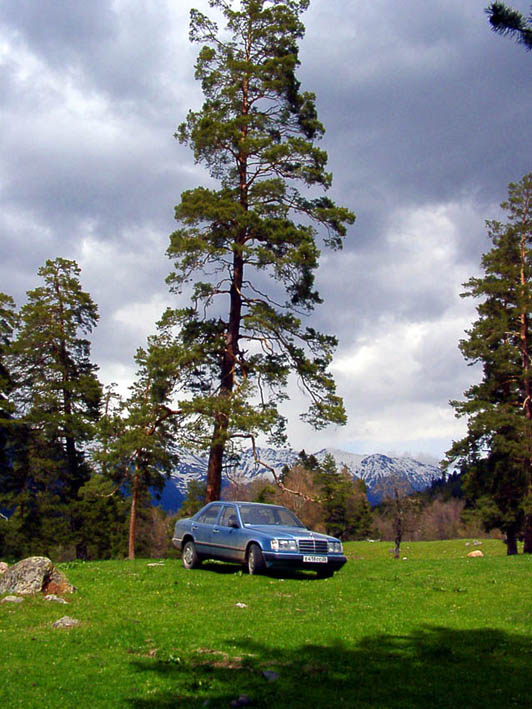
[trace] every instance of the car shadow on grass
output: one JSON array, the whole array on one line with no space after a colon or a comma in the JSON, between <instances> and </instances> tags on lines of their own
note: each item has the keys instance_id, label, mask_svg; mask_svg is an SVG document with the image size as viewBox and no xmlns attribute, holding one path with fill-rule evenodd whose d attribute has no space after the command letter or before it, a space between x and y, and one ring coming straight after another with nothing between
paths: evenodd
<instances>
[{"instance_id":1,"label":"car shadow on grass","mask_svg":"<svg viewBox=\"0 0 532 709\"><path fill-rule=\"evenodd\" d=\"M194 574L202 571L207 571L223 575L239 574L240 575L247 575L247 569L239 564L234 564L227 562L208 560L202 562L200 566L194 570ZM310 581L313 580L324 580L318 578L317 574L313 571L307 571L292 569L281 570L277 569L271 569L261 575L274 578L295 579Z\"/></svg>"},{"instance_id":2,"label":"car shadow on grass","mask_svg":"<svg viewBox=\"0 0 532 709\"><path fill-rule=\"evenodd\" d=\"M334 707L339 706L363 708L454 707L504 709L529 706L532 665L532 637L511 634L492 629L462 630L426 626L409 635L385 635L366 637L356 644L304 645L289 650L250 641L242 642L234 654L202 648L188 657L144 658L133 660L140 686L150 685L149 695L140 690L127 701L136 709L151 707L221 707L236 706L305 708Z\"/></svg>"}]
</instances>

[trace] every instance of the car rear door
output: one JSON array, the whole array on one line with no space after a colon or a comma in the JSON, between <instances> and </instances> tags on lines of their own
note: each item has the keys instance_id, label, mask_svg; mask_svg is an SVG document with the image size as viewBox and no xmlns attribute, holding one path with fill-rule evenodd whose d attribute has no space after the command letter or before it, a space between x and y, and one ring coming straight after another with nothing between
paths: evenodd
<instances>
[{"instance_id":1,"label":"car rear door","mask_svg":"<svg viewBox=\"0 0 532 709\"><path fill-rule=\"evenodd\" d=\"M213 503L203 511L201 515L194 519L191 527L198 553L207 556L217 556L217 549L213 542L213 529L222 507L222 503Z\"/></svg>"},{"instance_id":2,"label":"car rear door","mask_svg":"<svg viewBox=\"0 0 532 709\"><path fill-rule=\"evenodd\" d=\"M217 553L219 557L227 560L242 561L245 551L245 542L239 522L237 513L236 506L232 504L225 504L217 524L213 528L212 542L218 549Z\"/></svg>"}]
</instances>

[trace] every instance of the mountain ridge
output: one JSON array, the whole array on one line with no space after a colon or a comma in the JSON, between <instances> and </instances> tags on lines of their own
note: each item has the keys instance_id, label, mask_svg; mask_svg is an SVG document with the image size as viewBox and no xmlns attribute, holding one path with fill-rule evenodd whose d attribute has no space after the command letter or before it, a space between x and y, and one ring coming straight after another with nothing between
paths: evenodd
<instances>
[{"instance_id":1,"label":"mountain ridge","mask_svg":"<svg viewBox=\"0 0 532 709\"><path fill-rule=\"evenodd\" d=\"M408 456L388 456L378 453L368 455L353 453L334 448L324 448L312 454L321 462L328 454L332 455L338 468L345 466L354 477L362 479L366 483L369 502L374 505L380 498L379 488L387 477L394 476L408 484L414 491L420 491L430 486L432 481L441 477L442 472L439 466L418 461ZM278 449L263 447L257 449L257 456L262 465L255 460L252 449L244 450L233 470L226 470L222 479L226 485L231 477L247 482L260 478L273 479L269 466L279 475L285 466L289 467L298 461L299 453L290 448L282 448ZM186 495L188 483L192 480L204 480L206 475L208 456L182 450L176 470L166 482L162 495L160 504L168 513L177 511Z\"/></svg>"}]
</instances>

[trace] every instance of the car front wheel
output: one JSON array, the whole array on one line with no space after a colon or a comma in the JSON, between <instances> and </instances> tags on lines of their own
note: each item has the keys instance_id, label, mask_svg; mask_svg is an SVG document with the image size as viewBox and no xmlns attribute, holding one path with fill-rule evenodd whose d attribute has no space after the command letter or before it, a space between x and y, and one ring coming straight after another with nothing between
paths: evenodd
<instances>
[{"instance_id":1,"label":"car front wheel","mask_svg":"<svg viewBox=\"0 0 532 709\"><path fill-rule=\"evenodd\" d=\"M261 549L257 544L251 544L248 551L247 561L247 565L248 571L250 575L256 575L261 573L265 568L265 564Z\"/></svg>"},{"instance_id":2,"label":"car front wheel","mask_svg":"<svg viewBox=\"0 0 532 709\"><path fill-rule=\"evenodd\" d=\"M195 545L193 541L189 540L185 544L182 551L182 562L185 569L193 569L200 565L200 559L197 553Z\"/></svg>"}]
</instances>

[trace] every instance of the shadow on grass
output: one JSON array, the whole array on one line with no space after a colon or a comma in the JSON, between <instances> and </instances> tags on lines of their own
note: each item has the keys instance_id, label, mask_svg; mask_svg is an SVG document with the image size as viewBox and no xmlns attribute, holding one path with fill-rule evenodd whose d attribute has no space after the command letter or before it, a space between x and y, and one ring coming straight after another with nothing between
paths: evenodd
<instances>
[{"instance_id":1,"label":"shadow on grass","mask_svg":"<svg viewBox=\"0 0 532 709\"><path fill-rule=\"evenodd\" d=\"M202 571L214 572L220 575L243 574L247 575L247 571L241 564L234 564L226 562L206 560L202 562L201 566L193 572L198 574ZM288 569L271 569L263 574L269 577L276 578L297 579L310 581L311 580L318 580L318 577L314 571L304 571Z\"/></svg>"},{"instance_id":2,"label":"shadow on grass","mask_svg":"<svg viewBox=\"0 0 532 709\"><path fill-rule=\"evenodd\" d=\"M390 707L394 708L423 707L505 708L530 706L530 681L532 666L532 638L514 635L496 630L461 631L438 627L424 627L408 636L381 635L366 638L354 646L339 643L331 646L304 645L292 650L268 647L257 642L245 642L232 654L205 649L185 658L175 657L135 660L140 683L152 674L151 693L143 697L142 690L128 702L137 709L151 707L227 707L244 694L253 707L353 707ZM161 688L153 694L155 684Z\"/></svg>"}]
</instances>

